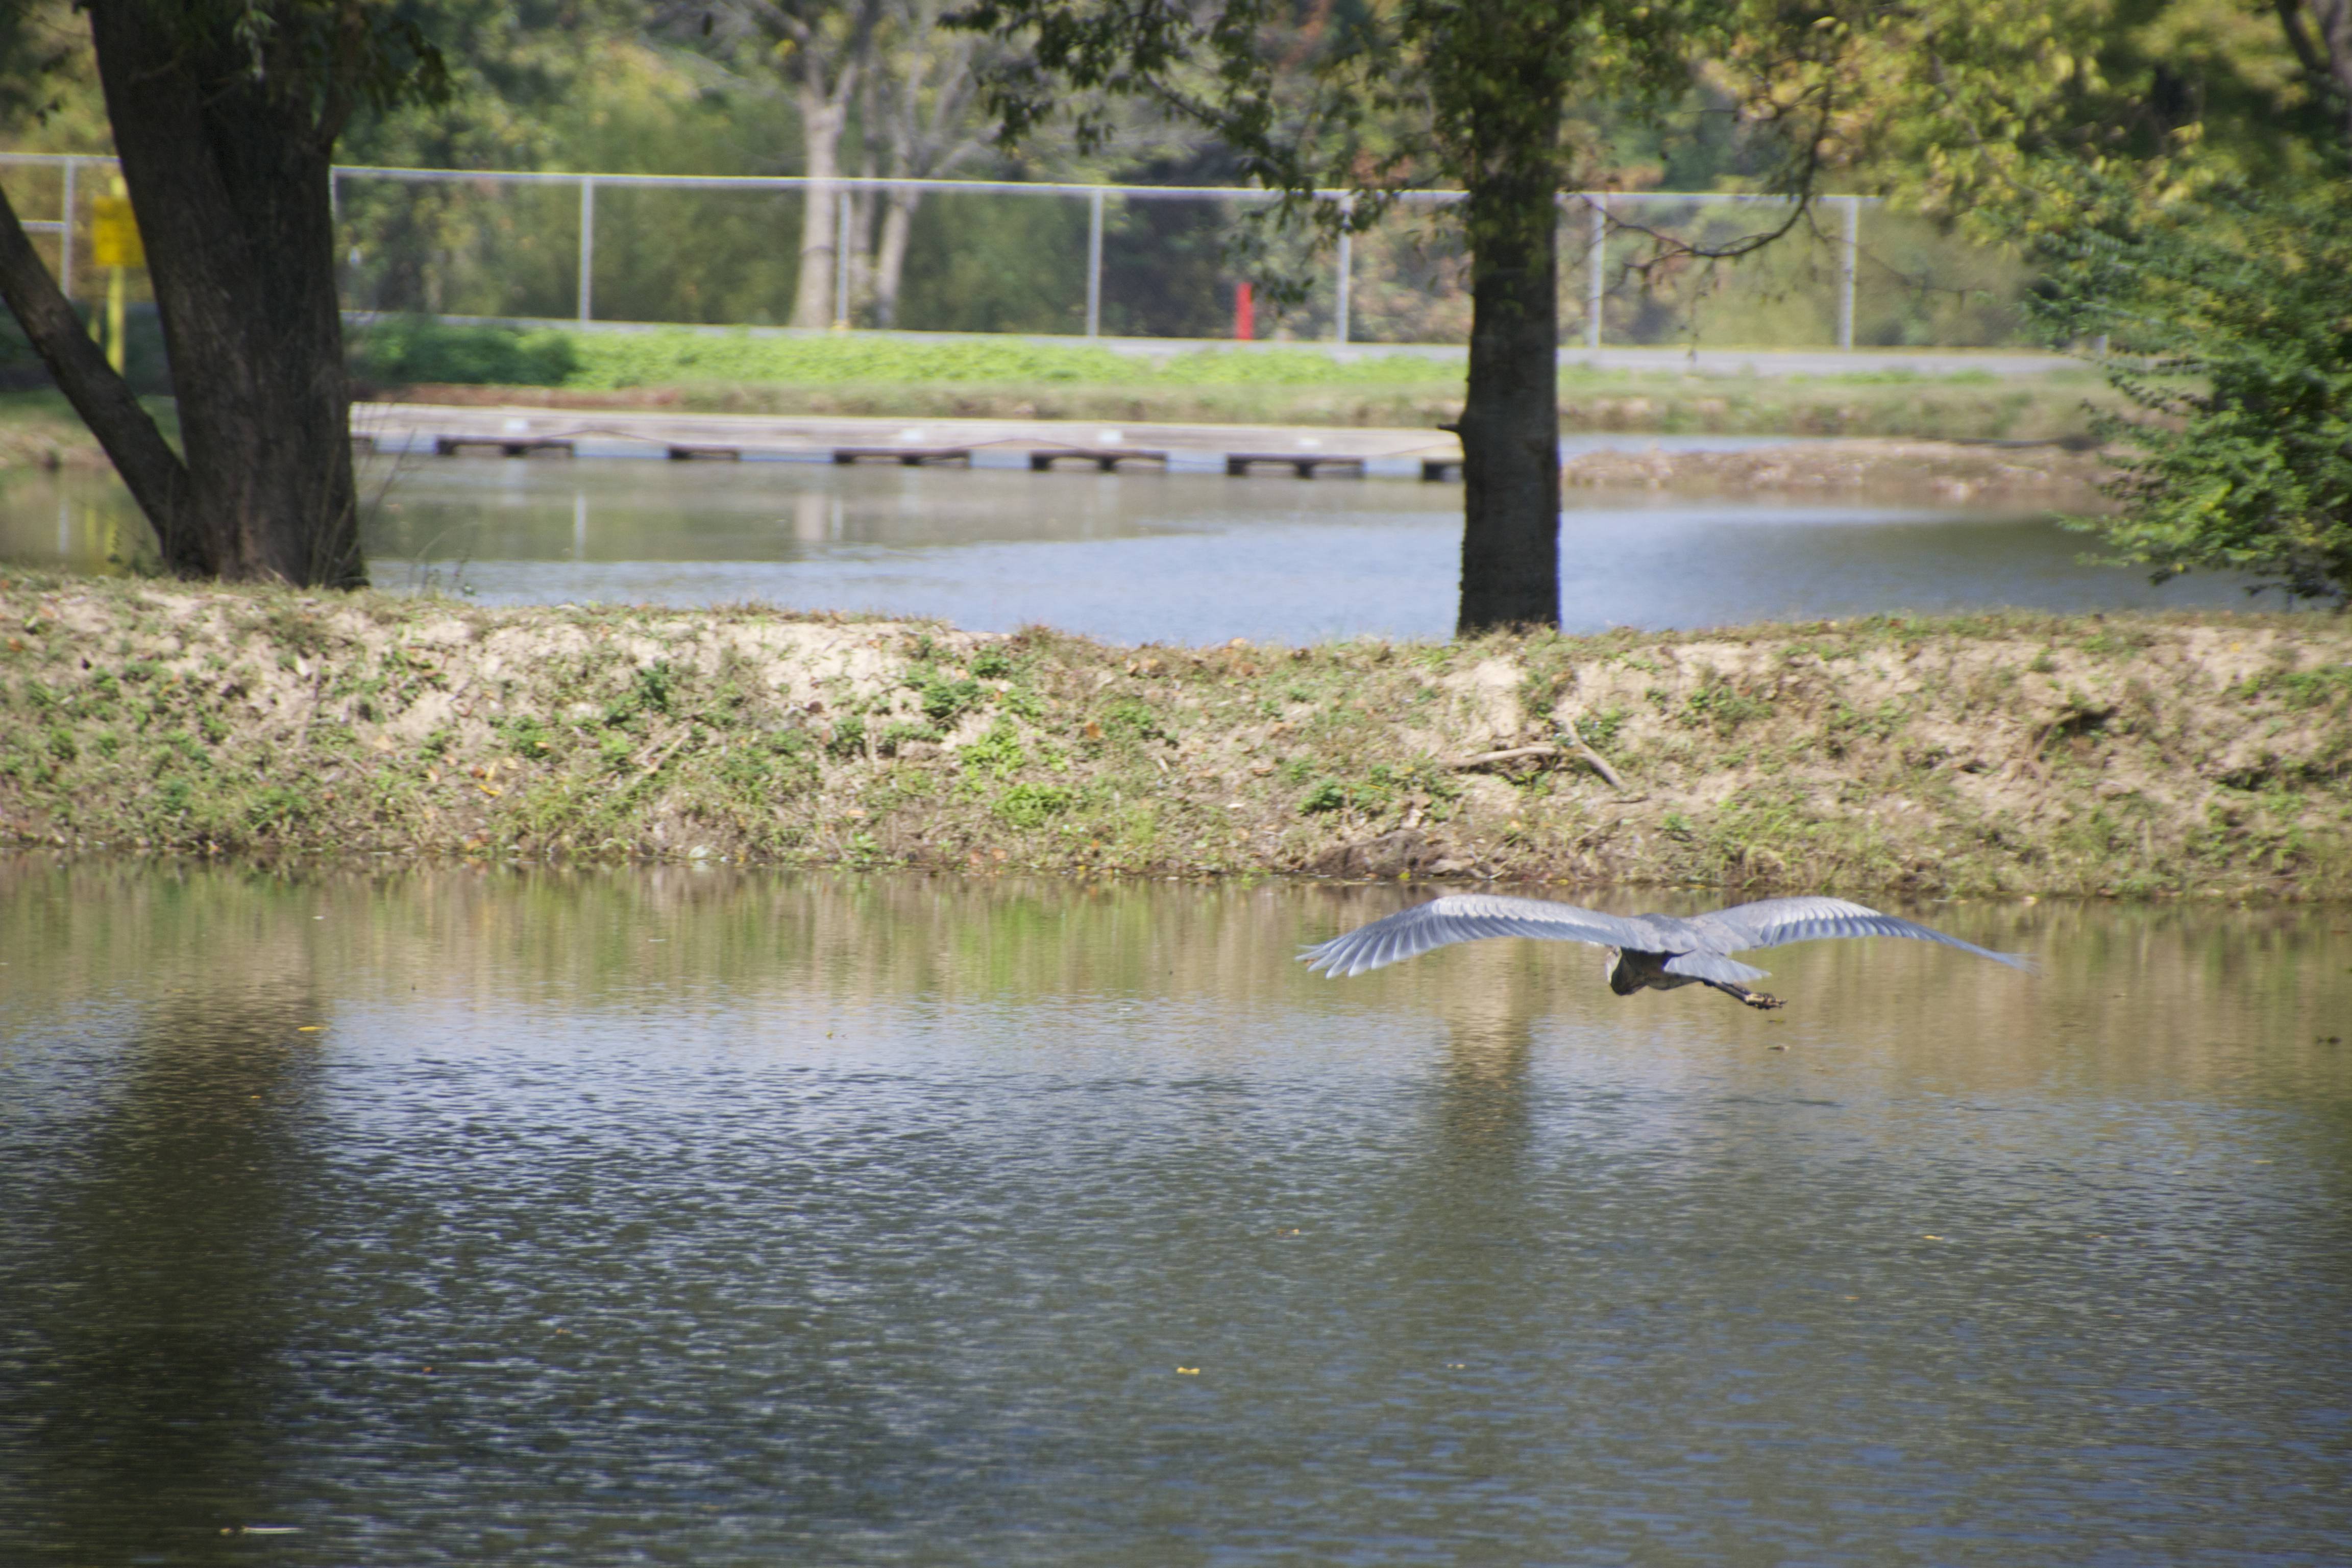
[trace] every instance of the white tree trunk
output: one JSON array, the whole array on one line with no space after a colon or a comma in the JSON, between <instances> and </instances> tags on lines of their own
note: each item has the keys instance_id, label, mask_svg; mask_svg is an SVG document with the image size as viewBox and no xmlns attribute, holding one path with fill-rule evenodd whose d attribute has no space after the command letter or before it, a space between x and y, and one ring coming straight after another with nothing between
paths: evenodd
<instances>
[{"instance_id":1,"label":"white tree trunk","mask_svg":"<svg viewBox=\"0 0 2352 1568\"><path fill-rule=\"evenodd\" d=\"M833 321L833 296L837 247L846 238L836 232L838 151L846 119L846 101L805 85L797 95L806 149L808 184L805 187L799 267L791 325L798 328L824 329Z\"/></svg>"},{"instance_id":2,"label":"white tree trunk","mask_svg":"<svg viewBox=\"0 0 2352 1568\"><path fill-rule=\"evenodd\" d=\"M885 328L895 326L897 306L913 215L922 193L916 190L892 190L882 226L874 287L877 323Z\"/></svg>"}]
</instances>

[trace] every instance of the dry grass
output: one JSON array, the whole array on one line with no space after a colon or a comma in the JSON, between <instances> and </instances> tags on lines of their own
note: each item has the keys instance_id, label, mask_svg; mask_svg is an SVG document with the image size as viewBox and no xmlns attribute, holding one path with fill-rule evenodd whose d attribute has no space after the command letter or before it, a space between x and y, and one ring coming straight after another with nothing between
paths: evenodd
<instances>
[{"instance_id":1,"label":"dry grass","mask_svg":"<svg viewBox=\"0 0 2352 1568\"><path fill-rule=\"evenodd\" d=\"M2352 625L2315 616L1892 618L1705 634L1498 637L1464 644L1118 649L1042 630L995 638L919 624L850 623L761 610L488 609L430 600L20 576L0 588L0 840L221 854L635 858L1174 875L1258 872L2007 892L2335 898L2352 895ZM1622 795L1559 742L1568 722L1623 776Z\"/></svg>"}]
</instances>

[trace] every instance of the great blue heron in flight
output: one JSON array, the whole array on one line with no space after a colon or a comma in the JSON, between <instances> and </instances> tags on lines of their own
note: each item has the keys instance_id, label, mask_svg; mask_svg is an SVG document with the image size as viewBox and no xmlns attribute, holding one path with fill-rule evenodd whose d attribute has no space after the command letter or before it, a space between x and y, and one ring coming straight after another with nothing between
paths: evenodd
<instances>
[{"instance_id":1,"label":"great blue heron in flight","mask_svg":"<svg viewBox=\"0 0 2352 1568\"><path fill-rule=\"evenodd\" d=\"M1658 914L1622 917L1552 901L1482 894L1453 894L1410 908L1303 951L1301 959L1328 976L1355 975L1452 943L1502 936L1580 942L1606 949L1605 975L1616 995L1703 983L1759 1010L1779 1008L1782 1001L1745 985L1768 973L1733 960L1734 952L1823 938L1893 936L1938 942L2028 972L2032 965L2023 955L1995 952L1939 931L1850 902L1823 897L1796 897L1753 902L1686 918Z\"/></svg>"}]
</instances>

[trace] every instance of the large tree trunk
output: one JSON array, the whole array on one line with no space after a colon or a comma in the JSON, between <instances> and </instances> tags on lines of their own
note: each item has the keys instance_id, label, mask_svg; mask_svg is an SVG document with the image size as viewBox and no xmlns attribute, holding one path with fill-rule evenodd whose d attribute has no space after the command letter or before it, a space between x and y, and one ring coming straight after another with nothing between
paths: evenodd
<instances>
[{"instance_id":1,"label":"large tree trunk","mask_svg":"<svg viewBox=\"0 0 2352 1568\"><path fill-rule=\"evenodd\" d=\"M201 574L206 566L194 546L194 500L188 470L95 342L86 334L70 304L40 259L4 192L0 194L0 293L58 384L98 439L156 531L166 567L181 574Z\"/></svg>"},{"instance_id":2,"label":"large tree trunk","mask_svg":"<svg viewBox=\"0 0 2352 1568\"><path fill-rule=\"evenodd\" d=\"M194 508L186 548L202 571L225 578L352 587L364 584L349 430L349 403L333 259L330 173L332 135L321 132L309 94L252 77L249 55L226 30L162 26L151 0L90 0L88 7L114 141L142 233L173 377Z\"/></svg>"},{"instance_id":3,"label":"large tree trunk","mask_svg":"<svg viewBox=\"0 0 2352 1568\"><path fill-rule=\"evenodd\" d=\"M1522 163L1502 166L1469 186L1467 224L1473 252L1473 309L1466 399L1458 429L1463 447L1465 515L1457 635L1469 636L1498 626L1559 624L1560 479L1559 458L1557 215L1552 161L1547 151Z\"/></svg>"}]
</instances>

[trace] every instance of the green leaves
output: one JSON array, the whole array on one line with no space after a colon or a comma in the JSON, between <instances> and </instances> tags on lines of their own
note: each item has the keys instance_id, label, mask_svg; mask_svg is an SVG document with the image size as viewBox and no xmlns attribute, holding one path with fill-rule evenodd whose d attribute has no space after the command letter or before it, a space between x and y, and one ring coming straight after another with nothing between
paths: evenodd
<instances>
[{"instance_id":1,"label":"green leaves","mask_svg":"<svg viewBox=\"0 0 2352 1568\"><path fill-rule=\"evenodd\" d=\"M2344 605L2352 599L2352 171L2340 169L2326 179L2273 191L2231 184L2136 223L2120 201L2063 251L2055 287L2040 309L2056 332L2107 337L2110 379L2141 411L2137 416L2103 416L2100 433L2132 450L2110 490L2125 508L2119 515L2078 522L2103 536L2123 560L2151 566L2158 580L2194 569L2238 571L2289 596Z\"/></svg>"}]
</instances>

